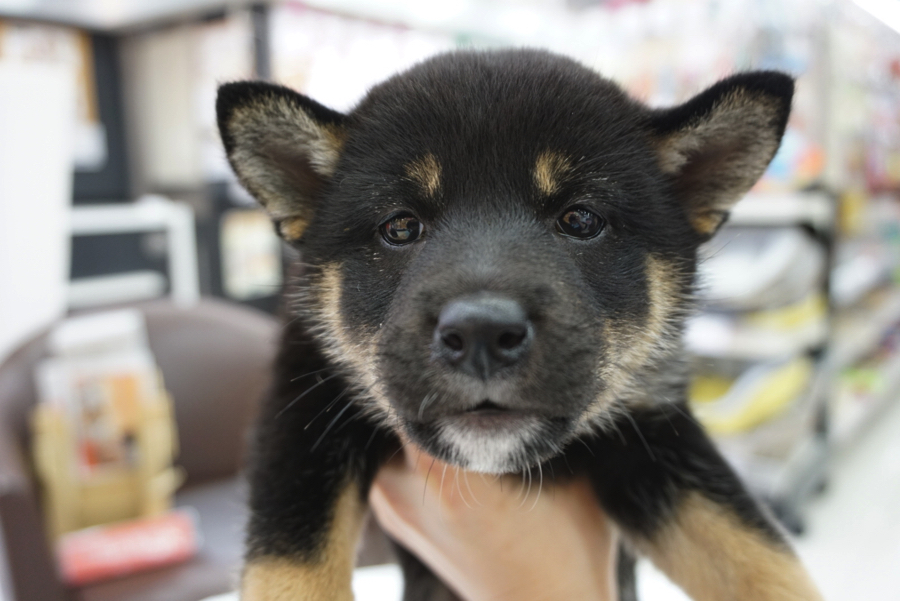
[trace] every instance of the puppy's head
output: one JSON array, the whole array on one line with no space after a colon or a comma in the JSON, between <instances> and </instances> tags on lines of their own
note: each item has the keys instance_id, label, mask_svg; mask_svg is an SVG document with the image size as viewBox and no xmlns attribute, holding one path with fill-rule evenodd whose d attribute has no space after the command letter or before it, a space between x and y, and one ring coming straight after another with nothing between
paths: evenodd
<instances>
[{"instance_id":1,"label":"puppy's head","mask_svg":"<svg viewBox=\"0 0 900 601\"><path fill-rule=\"evenodd\" d=\"M663 402L682 383L675 365L683 318L691 289L697 247L720 227L732 206L758 179L777 149L789 113L793 81L772 71L729 77L681 106L654 111L628 98L616 85L568 59L536 51L459 52L436 57L375 87L350 114L340 114L286 88L260 83L229 83L220 89L217 108L220 129L229 159L241 182L270 212L282 237L299 247L308 268L295 309L309 321L328 355L361 390L361 402L435 456L471 469L495 473L517 470L555 455L576 434L604 424L623 404Z\"/></svg>"}]
</instances>

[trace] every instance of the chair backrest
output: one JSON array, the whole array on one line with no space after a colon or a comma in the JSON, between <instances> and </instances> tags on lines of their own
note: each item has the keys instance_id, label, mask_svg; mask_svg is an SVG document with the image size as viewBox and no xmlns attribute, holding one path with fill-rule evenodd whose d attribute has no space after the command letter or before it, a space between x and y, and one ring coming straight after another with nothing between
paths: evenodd
<instances>
[{"instance_id":1,"label":"chair backrest","mask_svg":"<svg viewBox=\"0 0 900 601\"><path fill-rule=\"evenodd\" d=\"M187 485L234 475L240 468L247 431L266 388L280 328L275 319L252 309L213 300L204 300L190 309L181 308L168 301L155 301L136 305L145 315L150 346L173 400L181 453L175 462L187 471ZM45 332L22 346L0 366L0 516L16 599L40 599L49 601L64 598L46 541L29 460L29 415L36 401L33 366L47 355Z\"/></svg>"}]
</instances>

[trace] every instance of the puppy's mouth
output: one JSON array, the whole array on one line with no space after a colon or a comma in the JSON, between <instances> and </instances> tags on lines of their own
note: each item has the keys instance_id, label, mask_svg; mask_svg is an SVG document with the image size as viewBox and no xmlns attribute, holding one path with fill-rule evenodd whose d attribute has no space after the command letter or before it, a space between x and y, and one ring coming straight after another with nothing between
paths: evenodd
<instances>
[{"instance_id":1,"label":"puppy's mouth","mask_svg":"<svg viewBox=\"0 0 900 601\"><path fill-rule=\"evenodd\" d=\"M535 412L508 407L486 398L467 409L444 415L428 421L408 421L405 428L413 441L418 443L424 450L443 460L471 470L495 474L513 472L540 462L559 450L559 446L552 441L561 442L560 438L568 428L559 422L568 420L555 419Z\"/></svg>"},{"instance_id":2,"label":"puppy's mouth","mask_svg":"<svg viewBox=\"0 0 900 601\"><path fill-rule=\"evenodd\" d=\"M512 433L527 424L538 421L540 417L535 413L506 406L489 399L484 399L472 407L438 417L431 422L440 428L460 428L486 434L495 433Z\"/></svg>"},{"instance_id":3,"label":"puppy's mouth","mask_svg":"<svg viewBox=\"0 0 900 601\"><path fill-rule=\"evenodd\" d=\"M467 410L466 413L488 414L508 412L510 409L502 406L494 402L489 399L485 399L475 406Z\"/></svg>"}]
</instances>

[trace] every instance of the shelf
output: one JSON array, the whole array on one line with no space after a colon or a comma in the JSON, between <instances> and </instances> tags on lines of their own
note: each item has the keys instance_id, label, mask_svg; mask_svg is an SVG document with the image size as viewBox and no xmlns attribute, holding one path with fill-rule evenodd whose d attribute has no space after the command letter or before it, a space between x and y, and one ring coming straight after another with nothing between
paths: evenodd
<instances>
[{"instance_id":1,"label":"shelf","mask_svg":"<svg viewBox=\"0 0 900 601\"><path fill-rule=\"evenodd\" d=\"M843 407L835 407L831 414L831 442L839 448L844 448L850 444L889 406L900 398L900 353L887 361L880 371L886 375L884 390L867 402L844 401Z\"/></svg>"},{"instance_id":2,"label":"shelf","mask_svg":"<svg viewBox=\"0 0 900 601\"><path fill-rule=\"evenodd\" d=\"M40 2L29 1L21 2L13 2L11 6L0 6L0 18L10 18L40 21L91 30L113 32L139 27L146 27L165 22L201 18L212 13L249 6L253 0L135 0L108 2L100 2L89 0L47 0Z\"/></svg>"},{"instance_id":3,"label":"shelf","mask_svg":"<svg viewBox=\"0 0 900 601\"><path fill-rule=\"evenodd\" d=\"M143 270L117 274L79 278L70 281L67 296L69 309L78 309L94 307L102 305L126 303L157 298L165 294L167 279L160 272L149 270Z\"/></svg>"},{"instance_id":4,"label":"shelf","mask_svg":"<svg viewBox=\"0 0 900 601\"><path fill-rule=\"evenodd\" d=\"M760 498L780 507L799 507L826 478L829 458L829 444L825 437L814 432L809 432L794 444L788 456L784 458L738 456L724 448L723 454L753 493Z\"/></svg>"},{"instance_id":5,"label":"shelf","mask_svg":"<svg viewBox=\"0 0 900 601\"><path fill-rule=\"evenodd\" d=\"M79 205L70 209L69 222L71 236L91 236L130 233L163 232L167 233L168 255L168 273L172 299L181 306L191 306L199 300L200 295L193 209L185 203L175 202L160 196L147 195L132 203L97 205ZM103 298L106 293L115 297L116 280L107 278L84 282L75 285L72 298L79 307ZM133 277L129 280L122 280L122 276L114 276L139 298L158 287L151 274L144 273ZM121 298L109 302L121 302Z\"/></svg>"},{"instance_id":6,"label":"shelf","mask_svg":"<svg viewBox=\"0 0 900 601\"><path fill-rule=\"evenodd\" d=\"M732 209L727 225L736 226L770 226L775 227L807 224L820 229L830 228L834 221L834 204L827 194L819 192L797 193L770 194L756 193L749 194Z\"/></svg>"},{"instance_id":7,"label":"shelf","mask_svg":"<svg viewBox=\"0 0 900 601\"><path fill-rule=\"evenodd\" d=\"M828 335L828 324L823 320L816 320L801 327L786 331L765 330L732 325L729 318L710 315L701 315L689 323L685 338L688 351L698 356L751 361L760 361L797 355L816 348L826 343Z\"/></svg>"},{"instance_id":8,"label":"shelf","mask_svg":"<svg viewBox=\"0 0 900 601\"><path fill-rule=\"evenodd\" d=\"M886 329L900 320L900 288L894 287L885 293L883 298L873 310L859 310L850 315L838 318L835 323L831 346L826 361L828 368L834 373L860 360L878 344Z\"/></svg>"}]
</instances>

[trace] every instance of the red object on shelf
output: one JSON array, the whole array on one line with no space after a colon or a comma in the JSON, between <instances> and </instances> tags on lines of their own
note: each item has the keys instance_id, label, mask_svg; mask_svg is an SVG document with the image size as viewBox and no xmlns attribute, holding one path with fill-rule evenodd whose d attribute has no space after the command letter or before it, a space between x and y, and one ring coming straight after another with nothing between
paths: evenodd
<instances>
[{"instance_id":1,"label":"red object on shelf","mask_svg":"<svg viewBox=\"0 0 900 601\"><path fill-rule=\"evenodd\" d=\"M57 545L57 552L62 577L66 583L76 586L185 561L196 554L201 544L194 511L180 509L157 517L140 519L104 526L98 526L66 534L61 537Z\"/></svg>"}]
</instances>

